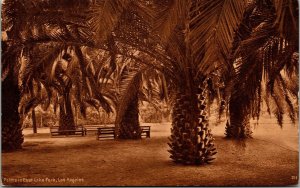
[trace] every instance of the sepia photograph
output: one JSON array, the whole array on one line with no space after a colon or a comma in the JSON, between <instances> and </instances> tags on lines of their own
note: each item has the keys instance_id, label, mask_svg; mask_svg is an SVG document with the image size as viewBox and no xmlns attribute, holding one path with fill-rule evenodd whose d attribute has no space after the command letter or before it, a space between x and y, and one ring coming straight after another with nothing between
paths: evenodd
<instances>
[{"instance_id":1,"label":"sepia photograph","mask_svg":"<svg viewBox=\"0 0 300 188\"><path fill-rule=\"evenodd\" d=\"M299 10L298 0L1 0L1 186L115 186L186 186L209 187L298 186L299 177Z\"/></svg>"}]
</instances>

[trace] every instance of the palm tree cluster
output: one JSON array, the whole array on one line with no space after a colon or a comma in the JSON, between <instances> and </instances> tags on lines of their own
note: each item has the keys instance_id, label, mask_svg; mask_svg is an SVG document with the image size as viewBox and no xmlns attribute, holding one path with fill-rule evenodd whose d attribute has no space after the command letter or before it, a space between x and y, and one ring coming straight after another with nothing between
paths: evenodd
<instances>
[{"instance_id":1,"label":"palm tree cluster","mask_svg":"<svg viewBox=\"0 0 300 188\"><path fill-rule=\"evenodd\" d=\"M298 3L293 0L126 0L58 0L6 0L3 5L3 30L7 33L8 39L2 42L2 103L3 107L2 128L2 146L6 151L21 148L23 139L18 110L21 98L26 97L21 104L24 113L42 103L47 108L52 104L60 109L60 129L71 129L75 127L73 109L79 108L83 115L88 105L116 113L116 125L118 138L127 139L137 139L141 137L138 116L139 101L164 101L172 107L172 123L171 134L169 138L170 156L174 162L178 163L199 165L209 163L215 159L216 149L208 121L208 109L216 100L220 110L220 116L224 113L229 114L226 129L226 137L239 139L251 137L250 118L259 118L262 104L266 104L269 113L274 113L281 126L285 112L294 123L298 116Z\"/></svg>"}]
</instances>

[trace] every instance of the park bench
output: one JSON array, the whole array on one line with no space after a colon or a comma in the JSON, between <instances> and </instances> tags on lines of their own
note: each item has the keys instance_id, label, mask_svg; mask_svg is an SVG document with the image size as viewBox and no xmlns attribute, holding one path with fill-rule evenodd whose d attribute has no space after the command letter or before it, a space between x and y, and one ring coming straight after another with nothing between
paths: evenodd
<instances>
[{"instance_id":1,"label":"park bench","mask_svg":"<svg viewBox=\"0 0 300 188\"><path fill-rule=\"evenodd\" d=\"M51 136L59 136L63 135L67 136L72 135L78 135L85 136L86 134L86 129L81 125L79 125L75 127L75 130L59 130L59 127L58 126L54 126L50 127L50 132Z\"/></svg>"},{"instance_id":2,"label":"park bench","mask_svg":"<svg viewBox=\"0 0 300 188\"><path fill-rule=\"evenodd\" d=\"M113 127L113 125L106 125L92 124L87 124L83 125L86 130L87 135L89 133L95 133L93 134L97 135L98 128L105 127Z\"/></svg>"},{"instance_id":3,"label":"park bench","mask_svg":"<svg viewBox=\"0 0 300 188\"><path fill-rule=\"evenodd\" d=\"M97 125L84 125L85 130L86 128L86 133L93 133L97 134L97 129L101 126Z\"/></svg>"},{"instance_id":4,"label":"park bench","mask_svg":"<svg viewBox=\"0 0 300 188\"><path fill-rule=\"evenodd\" d=\"M115 127L98 127L97 130L97 140L99 140L101 138L114 138L114 140L116 136L115 131Z\"/></svg>"},{"instance_id":5,"label":"park bench","mask_svg":"<svg viewBox=\"0 0 300 188\"><path fill-rule=\"evenodd\" d=\"M146 138L150 138L150 126L140 126L141 130L141 136L145 136Z\"/></svg>"},{"instance_id":6,"label":"park bench","mask_svg":"<svg viewBox=\"0 0 300 188\"><path fill-rule=\"evenodd\" d=\"M115 139L116 137L115 127L98 127L97 130L97 140L98 140L102 138L111 138ZM140 126L141 130L141 137L144 136L147 138L150 138L150 126Z\"/></svg>"}]
</instances>

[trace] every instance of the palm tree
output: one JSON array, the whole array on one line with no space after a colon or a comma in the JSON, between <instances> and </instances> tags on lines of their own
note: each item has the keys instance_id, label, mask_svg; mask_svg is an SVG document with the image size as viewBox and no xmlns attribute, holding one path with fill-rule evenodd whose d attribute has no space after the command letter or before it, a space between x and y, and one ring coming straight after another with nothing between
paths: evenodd
<instances>
[{"instance_id":1,"label":"palm tree","mask_svg":"<svg viewBox=\"0 0 300 188\"><path fill-rule=\"evenodd\" d=\"M54 62L50 59L55 57L62 51L63 45L68 44L81 44L79 45L90 43L89 39L82 41L83 35L87 39L85 30L86 26L83 24L85 19L84 12L79 10L86 10L81 7L86 7L89 5L89 1L85 1L85 3L79 3L76 1L66 1L62 0L59 4L57 1L43 1L39 2L31 1L24 1L8 0L3 3L2 16L3 14L3 30L7 33L8 39L3 46L2 63L2 79L3 87L2 93L4 98L3 102L2 135L2 145L4 150L13 150L21 147L23 140L21 125L19 124L18 105L20 101L21 93L19 89L17 77L19 77L19 67L23 65L18 64L18 63L24 52L31 51L32 45L39 44L55 43L59 45L59 48L49 49L48 53L53 56L42 57L36 65L40 65L46 62Z\"/></svg>"},{"instance_id":2,"label":"palm tree","mask_svg":"<svg viewBox=\"0 0 300 188\"><path fill-rule=\"evenodd\" d=\"M141 61L153 68L162 72L175 92L174 96L173 117L173 126L170 140L171 154L171 158L176 162L188 164L201 164L208 163L214 159L212 155L216 154L211 133L208 126L206 110L207 94L207 85L211 80L210 75L217 69L223 67L227 67L227 59L230 53L231 45L235 30L240 22L246 5L245 1L225 1L221 0L215 1L149 1L145 2L137 1L122 1L115 0L111 1L106 1L95 8L93 17L95 33L98 37L98 41L104 41L112 31L115 35L119 48L123 47L129 52L137 49L139 53L128 55L133 58L140 59L144 55L152 59L152 61ZM103 19L100 25L99 19ZM124 17L127 18L120 22Z\"/></svg>"},{"instance_id":3,"label":"palm tree","mask_svg":"<svg viewBox=\"0 0 300 188\"><path fill-rule=\"evenodd\" d=\"M87 85L91 85L90 89L94 93L99 93L94 96L101 104L106 111L112 111L106 101L109 95L106 95L106 98L101 95L97 86L97 79L93 76L93 72L90 67L88 62L81 51L83 46L89 46L97 48L103 48L110 52L110 54L113 58L113 50L110 45L110 41L101 41L103 44L96 40L99 44L93 45L93 39L88 38L92 35L91 34L83 23L86 18L83 11L77 11L89 5L90 1L83 5L77 2L73 2L69 5L69 1L62 0L61 4L53 1L44 1L39 3L18 1L11 0L6 2L6 12L7 24L14 26L9 31L10 33L15 32L15 35L9 34L9 37L14 36L16 38L15 42L22 45L18 48L19 52L23 50L27 51L31 51L32 45L41 45L45 44L56 45L52 50L50 54L43 54L51 59L41 57L42 61L35 63L30 70L35 71L48 62L54 62L54 60L62 51L68 47L73 47L79 62L83 77L87 77L88 79ZM64 79L58 76L56 80L58 83L51 83L51 87L60 87L59 91L65 95L63 100L65 104L61 104L61 117L67 117L61 119L67 119L71 121L67 125L73 125L72 116L69 99L69 91L72 86L70 80L64 83ZM31 79L25 81L25 87ZM110 29L105 28L108 32L105 33L111 33ZM18 31L15 26L22 28ZM31 9L31 12L27 12L26 9ZM105 7L110 4L104 3ZM67 122L69 121L61 121L61 123ZM17 57L21 56L20 52ZM68 111L64 113L64 109ZM138 12L143 14L143 11ZM15 10L12 13L11 10ZM106 36L104 31L104 36Z\"/></svg>"},{"instance_id":4,"label":"palm tree","mask_svg":"<svg viewBox=\"0 0 300 188\"><path fill-rule=\"evenodd\" d=\"M36 118L35 109L38 105L42 105L46 99L45 98L43 95L44 92L42 90L41 84L37 83L35 83L34 80L31 88L34 90L32 90L27 93L23 91L22 90L21 96L22 96L20 101L19 106L21 118L23 120L25 119L27 114L30 112L31 112L31 116L32 122L33 133L37 133L37 127Z\"/></svg>"},{"instance_id":5,"label":"palm tree","mask_svg":"<svg viewBox=\"0 0 300 188\"><path fill-rule=\"evenodd\" d=\"M8 34L10 36L16 36L16 43L20 44L16 58L21 56L20 50L30 51L32 47L31 45L41 45L45 44L56 45L49 54L44 54L51 59L41 57L42 61L34 64L30 70L35 71L46 63L55 61L50 58L56 58L65 49L69 47L74 48L82 73L83 77L87 77L89 81L84 84L85 86L89 85L92 86L88 88L106 111L110 112L111 108L107 102L108 94L104 98L97 87L97 81L96 77L92 76L93 71L91 69L88 62L81 51L83 46L91 46L99 49L103 48L111 52L113 50L103 44L98 44L95 46L90 38L91 34L88 30L86 25L82 24L86 18L84 12L78 10L84 9L83 7L89 6L89 1L83 5L77 2L74 2L68 5L69 1L63 1L58 4L53 1L44 1L39 3L15 1L11 0L6 2L6 11L7 25L13 25L9 32L15 31L15 35ZM62 117L66 117L65 119L72 121L66 124L70 125L74 125L69 100L69 91L72 86L71 82L65 83L63 79L57 78L58 84L65 89L59 93L64 93L65 104L60 104L61 108L60 112ZM13 28L18 25L21 29L21 31ZM24 11L28 8L32 10L31 12ZM68 112L64 113L62 109L66 109ZM52 87L55 87L55 84L51 83ZM29 80L26 80L25 87ZM61 121L61 123L67 122L69 121ZM10 11L14 9L14 13ZM21 19L25 22L20 22ZM63 106L67 107L69 108L63 108ZM18 44L14 44L15 47Z\"/></svg>"},{"instance_id":6,"label":"palm tree","mask_svg":"<svg viewBox=\"0 0 300 188\"><path fill-rule=\"evenodd\" d=\"M139 51L149 51L147 42L150 34L150 29L148 16L146 10L148 10L143 1L131 1L107 0L105 1L96 1L91 10L91 24L95 31L95 38L98 45L103 43L107 43L110 54L110 73L116 71L115 76L117 80L122 83L116 85L120 94L117 106L117 110L116 125L119 138L133 139L140 138L140 129L138 117L139 109L138 110L140 88L142 83L142 74L136 70L143 70L137 66L129 65L136 61L138 62L142 61L140 55L136 56L133 54L139 54ZM119 59L122 58L123 63L116 60L117 54ZM120 65L115 65L117 61ZM119 73L116 69L120 69Z\"/></svg>"},{"instance_id":7,"label":"palm tree","mask_svg":"<svg viewBox=\"0 0 300 188\"><path fill-rule=\"evenodd\" d=\"M48 59L47 63L38 64L38 59L40 59L40 55L45 56L52 56L53 54L48 54L48 49L40 45L36 50L32 49L31 52L31 57L27 57L28 61L21 71L25 73L21 75L23 91L33 93L31 85L33 81L37 81L47 90L48 98L48 107L50 104L50 99L53 98L54 107L59 107L59 130L71 130L75 129L75 123L73 111L74 107L79 106L81 114L85 117L85 111L88 106L93 106L97 110L102 106L107 112L111 112L111 105L108 100L113 98L113 95L109 96L104 92L109 92L108 88L103 87L102 74L103 63L97 62L88 62L88 67L92 67L93 71L89 69L85 70L87 66L81 64L87 62L86 57L81 63L75 52L75 47L68 47L59 53L57 57L52 60L52 62ZM58 48L57 44L53 44L50 48L54 49ZM96 77L101 81L92 86L91 82L95 84ZM81 49L78 48L79 52L82 54ZM98 88L104 88L100 91Z\"/></svg>"},{"instance_id":8,"label":"palm tree","mask_svg":"<svg viewBox=\"0 0 300 188\"><path fill-rule=\"evenodd\" d=\"M161 37L165 43L166 54L172 59L163 66L168 81L174 84L174 88L176 88L175 101L173 108L173 115L172 128L170 140L170 148L171 158L176 162L187 164L200 164L209 163L213 160L216 153L211 132L208 126L207 109L207 105L209 93L208 86L212 79L212 73L221 68L225 67L230 50L234 32L241 20L246 5L244 1L223 1L170 1L169 6L161 2L156 3L162 8L162 12L158 16L162 19L157 19L157 27Z\"/></svg>"},{"instance_id":9,"label":"palm tree","mask_svg":"<svg viewBox=\"0 0 300 188\"><path fill-rule=\"evenodd\" d=\"M14 71L13 66L10 66L6 73L2 66L2 99L1 101L3 110L2 111L2 147L3 151L14 150L21 148L21 145L23 142L22 128L19 122L20 118L18 112L18 108L21 95L18 87L18 83L14 76ZM17 59L12 55L11 57L10 55L6 56L9 47L8 46L6 41L2 41L2 62L7 61L7 63L12 63Z\"/></svg>"},{"instance_id":10,"label":"palm tree","mask_svg":"<svg viewBox=\"0 0 300 188\"><path fill-rule=\"evenodd\" d=\"M249 37L245 36L240 48L234 48L233 40L247 5L246 1L226 0L212 0L204 1L190 0L184 1L176 0L164 1L166 0L139 1L103 0L105 1L94 1L89 12L91 18L87 23L91 23L94 32L89 32L79 23L85 21L85 17L80 21L75 21L70 14L62 15L62 9L59 4L58 12L48 7L55 7L55 2L50 6L43 2L47 8L42 11L33 11L34 15L40 15L44 11L49 19L40 19L35 23L48 22L50 17L54 14L48 27L38 27L33 29L27 24L20 23L21 17L12 20L14 27L10 31L9 37L14 39L6 59L2 65L5 79L10 78L9 82L18 90L17 84L12 83L12 71L6 71L16 67L10 61L17 62L15 57L20 57L23 50L30 52L30 48L14 48L20 44L24 45L51 42L57 44L57 49L51 57L58 57L66 46L72 48L78 61L83 80L89 80L87 85L91 95L101 103L103 108L109 111L110 105L106 102L107 98L101 95L102 90L99 86L96 71L89 65L90 60L84 56L86 47L99 48L109 51L111 70L105 77L109 77L115 69L116 54L121 54L126 57L138 62L136 76L132 79L136 89L140 81L140 72L145 70L139 64L148 65L147 69L155 69L162 73L171 89L174 103L171 135L169 144L170 148L171 158L176 162L187 164L200 164L209 163L213 160L216 153L211 132L208 126L207 114L208 102L211 98L210 88L215 72L219 71L219 75L234 68L233 61L238 68L235 72L236 77L240 78L255 57L247 55L253 44L258 44L254 54L259 54L266 51L262 43L257 43L260 39L269 35L269 33L260 36L260 26ZM294 47L291 32L285 29L283 22L288 14L278 14L275 21L279 26L279 31L284 40L278 43L279 37L274 35L275 39L273 43L286 49L277 54L292 53ZM290 83L285 84L278 71L282 70L282 66L272 67L272 73L268 82L271 90L274 84L280 85L287 90L294 91L295 87ZM252 94L257 97L257 84L252 84L249 79L241 83L241 78L240 82L234 82L234 88L246 88L249 84ZM132 106L134 113L127 114L137 115L137 97L135 93L128 104L132 101ZM288 12L288 9L275 5L276 12ZM240 108L245 108L231 100L231 109ZM253 114L258 111L240 110L246 115ZM258 79L253 70L248 78ZM24 32L20 34L15 26L20 26ZM231 99L242 98L237 95L233 92ZM249 106L249 101L257 101L249 97L245 106ZM43 62L55 62L50 59L42 58ZM286 66L288 70L294 70L293 66ZM22 8L12 10L24 11L24 7L18 6ZM119 111L127 112L128 106ZM36 16L29 16L25 19L30 20ZM76 9L67 13L73 13L81 9ZM37 4L33 3L26 6L33 6ZM281 106L276 99L277 107ZM280 118L281 110L277 113ZM19 2L11 0L15 4ZM19 90L15 94L20 95Z\"/></svg>"},{"instance_id":11,"label":"palm tree","mask_svg":"<svg viewBox=\"0 0 300 188\"><path fill-rule=\"evenodd\" d=\"M165 86L166 85L163 81L164 77L161 73L148 67L144 65L140 65L138 69L136 64L131 65L129 64L124 64L119 76L119 86L117 86L120 94L117 107L116 125L118 132L118 138L127 139L136 139L141 138L141 131L139 123L139 103L146 101L153 105L157 104L161 100L166 96L158 96L166 91Z\"/></svg>"},{"instance_id":12,"label":"palm tree","mask_svg":"<svg viewBox=\"0 0 300 188\"><path fill-rule=\"evenodd\" d=\"M243 21L239 28L238 33L239 38L236 37L234 54L232 58L232 62L236 68L233 72L233 81L231 94L229 102L230 121L227 125L226 132L226 136L230 138L244 138L251 137L251 131L249 121L251 117L259 119L262 100L265 101L269 113L274 113L277 118L280 125L282 126L283 114L287 112L293 123L297 117L298 101L298 79L296 78L298 74L298 25L298 14L297 16L298 4L294 1L285 0L283 1L254 1L245 13Z\"/></svg>"}]
</instances>

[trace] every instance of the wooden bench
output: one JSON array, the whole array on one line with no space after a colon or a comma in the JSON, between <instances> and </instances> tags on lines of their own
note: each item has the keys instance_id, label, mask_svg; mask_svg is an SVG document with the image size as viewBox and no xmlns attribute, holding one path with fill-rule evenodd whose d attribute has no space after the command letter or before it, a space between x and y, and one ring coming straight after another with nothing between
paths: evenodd
<instances>
[{"instance_id":1,"label":"wooden bench","mask_svg":"<svg viewBox=\"0 0 300 188\"><path fill-rule=\"evenodd\" d=\"M97 140L98 140L102 138L111 138L115 139L116 137L115 127L100 127L98 128L97 129ZM141 137L144 136L147 138L150 138L150 126L140 126L141 130Z\"/></svg>"},{"instance_id":2,"label":"wooden bench","mask_svg":"<svg viewBox=\"0 0 300 188\"><path fill-rule=\"evenodd\" d=\"M102 138L111 138L115 139L116 138L115 127L98 127L97 130L97 140L101 139Z\"/></svg>"},{"instance_id":3,"label":"wooden bench","mask_svg":"<svg viewBox=\"0 0 300 188\"><path fill-rule=\"evenodd\" d=\"M141 137L144 136L147 138L150 138L150 126L140 126L141 130Z\"/></svg>"},{"instance_id":4,"label":"wooden bench","mask_svg":"<svg viewBox=\"0 0 300 188\"><path fill-rule=\"evenodd\" d=\"M98 128L107 127L113 127L113 125L109 124L111 125L105 125L105 126L97 124L85 124L83 125L86 130L87 135L88 133L92 133L96 135L97 135Z\"/></svg>"},{"instance_id":5,"label":"wooden bench","mask_svg":"<svg viewBox=\"0 0 300 188\"><path fill-rule=\"evenodd\" d=\"M92 133L97 134L97 129L101 127L98 125L99 126L93 125L84 125L84 127L86 130L86 135L88 133Z\"/></svg>"},{"instance_id":6,"label":"wooden bench","mask_svg":"<svg viewBox=\"0 0 300 188\"><path fill-rule=\"evenodd\" d=\"M67 136L72 135L78 135L85 136L86 134L86 130L83 126L79 125L81 126L76 126L75 130L59 130L59 127L58 126L54 126L50 127L50 132L51 136L59 136L63 135Z\"/></svg>"}]
</instances>

